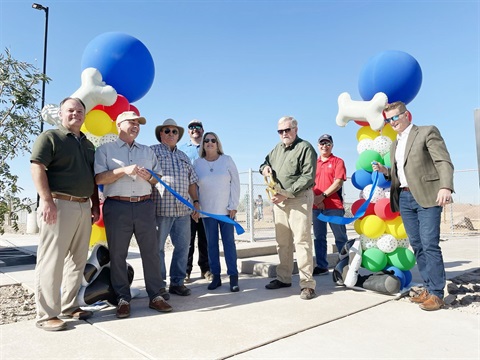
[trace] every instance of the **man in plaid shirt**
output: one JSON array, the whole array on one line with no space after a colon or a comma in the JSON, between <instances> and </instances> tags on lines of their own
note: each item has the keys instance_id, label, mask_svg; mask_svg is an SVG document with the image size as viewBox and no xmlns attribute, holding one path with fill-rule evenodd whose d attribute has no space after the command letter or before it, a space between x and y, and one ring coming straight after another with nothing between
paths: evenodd
<instances>
[{"instance_id":1,"label":"man in plaid shirt","mask_svg":"<svg viewBox=\"0 0 480 360\"><path fill-rule=\"evenodd\" d=\"M162 184L157 185L158 191L153 191L153 199L156 206L156 214L157 230L160 246L160 256L163 285L161 296L170 298L165 289L166 283L166 271L164 250L168 234L174 247L169 275L170 279L169 293L184 296L190 295L191 291L184 284L186 272L190 239L190 216L198 220L199 213L194 212L171 194ZM163 173L162 180L180 195L193 203L195 207L199 209L197 186L198 178L187 155L176 147L183 135L184 129L176 124L173 119L166 119L163 124L156 127L155 133L159 144L151 146L157 156Z\"/></svg>"}]
</instances>

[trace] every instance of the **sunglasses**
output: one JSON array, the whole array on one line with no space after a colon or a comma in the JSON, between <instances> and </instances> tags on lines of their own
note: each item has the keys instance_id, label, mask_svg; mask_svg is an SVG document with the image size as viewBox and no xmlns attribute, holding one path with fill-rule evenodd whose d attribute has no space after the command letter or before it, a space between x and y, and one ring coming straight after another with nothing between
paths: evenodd
<instances>
[{"instance_id":1,"label":"sunglasses","mask_svg":"<svg viewBox=\"0 0 480 360\"><path fill-rule=\"evenodd\" d=\"M188 128L190 130L199 130L203 129L202 126L198 125L189 125Z\"/></svg>"},{"instance_id":2,"label":"sunglasses","mask_svg":"<svg viewBox=\"0 0 480 360\"><path fill-rule=\"evenodd\" d=\"M400 117L402 115L407 111L405 111L399 114L386 119L385 118L385 122L390 123L392 121L397 121Z\"/></svg>"},{"instance_id":3,"label":"sunglasses","mask_svg":"<svg viewBox=\"0 0 480 360\"><path fill-rule=\"evenodd\" d=\"M204 143L207 143L212 142L214 145L217 141L217 140L213 138L212 139L208 138L206 138L205 140L204 138Z\"/></svg>"},{"instance_id":4,"label":"sunglasses","mask_svg":"<svg viewBox=\"0 0 480 360\"><path fill-rule=\"evenodd\" d=\"M332 143L328 142L320 142L319 145L321 146L325 146L329 147L332 146Z\"/></svg>"},{"instance_id":5,"label":"sunglasses","mask_svg":"<svg viewBox=\"0 0 480 360\"><path fill-rule=\"evenodd\" d=\"M283 129L277 130L278 134L281 135L284 133L288 133L287 134L291 131L291 128L285 128L287 129Z\"/></svg>"},{"instance_id":6,"label":"sunglasses","mask_svg":"<svg viewBox=\"0 0 480 360\"><path fill-rule=\"evenodd\" d=\"M173 135L177 135L178 134L178 130L175 129L171 130L167 128L167 130L166 128L163 132L168 135L171 131L173 134Z\"/></svg>"}]
</instances>

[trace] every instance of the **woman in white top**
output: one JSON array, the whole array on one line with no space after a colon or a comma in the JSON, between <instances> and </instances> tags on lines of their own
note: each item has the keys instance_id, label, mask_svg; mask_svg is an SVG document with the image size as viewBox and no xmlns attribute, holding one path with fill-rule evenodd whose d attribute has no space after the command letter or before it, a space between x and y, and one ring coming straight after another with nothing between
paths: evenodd
<instances>
[{"instance_id":1,"label":"woman in white top","mask_svg":"<svg viewBox=\"0 0 480 360\"><path fill-rule=\"evenodd\" d=\"M238 171L234 162L230 156L224 154L221 143L217 135L212 132L205 132L199 151L199 158L194 161L194 168L199 178L198 185L199 202L202 210L211 214L226 215L234 219L238 209L240 194L240 184ZM230 291L239 292L238 282L237 257L233 225L208 217L203 217L208 246L208 254L210 269L214 278L208 287L209 291L221 286L221 272L219 248L219 231L221 235L227 268L227 273L230 277Z\"/></svg>"}]
</instances>

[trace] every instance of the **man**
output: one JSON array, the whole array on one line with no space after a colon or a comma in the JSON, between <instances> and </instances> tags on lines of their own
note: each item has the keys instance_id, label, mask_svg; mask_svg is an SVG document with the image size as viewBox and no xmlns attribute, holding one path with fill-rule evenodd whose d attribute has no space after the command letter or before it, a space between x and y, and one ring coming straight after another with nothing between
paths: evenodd
<instances>
[{"instance_id":1,"label":"man","mask_svg":"<svg viewBox=\"0 0 480 360\"><path fill-rule=\"evenodd\" d=\"M319 158L318 156L314 190L313 223L314 243L316 258L316 266L313 271L313 275L325 275L329 274L327 256L327 223L318 219L320 212L326 216L338 216L343 217L345 213L343 205L342 188L343 184L346 179L346 168L344 162L341 158L337 157L332 154L333 144L333 139L331 135L325 134L318 139L318 149L320 154ZM334 235L337 251L341 251L348 239L345 225L341 225L333 223L329 223L331 229Z\"/></svg>"},{"instance_id":2,"label":"man","mask_svg":"<svg viewBox=\"0 0 480 360\"><path fill-rule=\"evenodd\" d=\"M257 210L257 220L259 221L263 219L263 200L262 195L259 194L256 200L255 199L255 203Z\"/></svg>"},{"instance_id":3,"label":"man","mask_svg":"<svg viewBox=\"0 0 480 360\"><path fill-rule=\"evenodd\" d=\"M437 310L444 306L443 296L446 280L445 269L441 249L439 245L440 237L440 227L442 207L452 200L453 184L453 172L454 168L444 141L438 129L434 126L418 126L411 124L411 115L403 102L398 101L387 105L384 110L385 119L397 133L397 140L392 145L390 153L392 168L387 168L381 164L373 163L373 170L382 172L391 182L390 198L392 211L400 211L401 216L411 245L414 251L419 271L424 282L425 289L418 296L411 298L412 302L420 304L421 309L429 311Z\"/></svg>"},{"instance_id":4,"label":"man","mask_svg":"<svg viewBox=\"0 0 480 360\"><path fill-rule=\"evenodd\" d=\"M169 293L184 296L190 295L191 291L184 284L187 268L188 252L190 241L190 216L192 211L163 186L159 185L153 196L156 207L156 219L160 252L160 261L163 280L162 293L169 296L165 289L166 270L164 250L168 234L174 247L169 273L170 279ZM190 198L195 207L199 207L197 187L198 178L187 155L176 147L183 135L185 129L177 125L173 119L166 119L163 124L156 127L155 133L159 144L151 146L157 157L163 173L163 181L182 197L186 199ZM199 214L195 211L192 215L197 222Z\"/></svg>"},{"instance_id":5,"label":"man","mask_svg":"<svg viewBox=\"0 0 480 360\"><path fill-rule=\"evenodd\" d=\"M170 312L172 308L161 295L162 281L159 253L159 248L156 236L155 215L155 206L151 198L152 188L157 182L148 169L157 174L161 174L161 169L154 153L148 146L142 145L135 141L140 132L140 125L146 124L146 118L138 116L134 111L127 111L122 113L117 117L116 124L118 131L118 140L99 146L95 155L95 179L97 183L104 185L103 192L106 199L103 205L103 213L108 245L110 252L110 265L112 286L117 296L118 304L116 314L117 318L126 318L130 316L130 307L131 295L126 260L131 239L134 234L139 247L142 260L146 289L150 300L149 308L162 312Z\"/></svg>"},{"instance_id":6,"label":"man","mask_svg":"<svg viewBox=\"0 0 480 360\"><path fill-rule=\"evenodd\" d=\"M313 264L311 229L312 219L313 193L312 189L314 182L316 167L316 152L311 144L297 136L297 119L285 116L278 121L278 132L281 141L266 157L264 163L259 167L263 176L272 178L276 183L271 200L273 204L277 247L280 263L276 268L277 278L265 286L269 289L277 289L291 286L294 263L293 255L295 247L300 278L301 298L306 300L313 299L316 295L314 290L316 283L312 276Z\"/></svg>"},{"instance_id":7,"label":"man","mask_svg":"<svg viewBox=\"0 0 480 360\"><path fill-rule=\"evenodd\" d=\"M201 276L209 281L213 281L213 275L210 271L208 256L208 249L205 231L202 218L200 218L196 221L191 218L190 220L191 232L186 274L185 282L189 282L191 273L193 266L193 260L195 248L195 239L198 233L198 264L201 270ZM202 121L195 119L188 124L188 133L190 138L188 142L184 143L179 149L186 153L192 164L199 156L199 150L204 132Z\"/></svg>"},{"instance_id":8,"label":"man","mask_svg":"<svg viewBox=\"0 0 480 360\"><path fill-rule=\"evenodd\" d=\"M77 297L86 263L92 223L98 220L100 212L99 207L98 193L94 180L93 166L95 148L80 130L85 118L85 106L81 100L76 98L66 98L60 104L59 114L63 127L59 129L49 130L39 135L33 146L31 158L31 171L33 181L40 198L38 217L40 232L40 241L38 246L35 276L35 297L37 309L37 327L49 331L65 330L67 324L59 318L87 319L94 314L90 311L80 310Z\"/></svg>"}]
</instances>

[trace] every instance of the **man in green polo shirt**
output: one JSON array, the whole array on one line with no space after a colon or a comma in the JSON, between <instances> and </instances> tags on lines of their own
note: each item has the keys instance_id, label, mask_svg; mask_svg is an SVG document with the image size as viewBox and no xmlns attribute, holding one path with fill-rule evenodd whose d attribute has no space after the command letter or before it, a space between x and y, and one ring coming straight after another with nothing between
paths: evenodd
<instances>
[{"instance_id":1,"label":"man in green polo shirt","mask_svg":"<svg viewBox=\"0 0 480 360\"><path fill-rule=\"evenodd\" d=\"M80 130L85 118L85 106L81 100L76 98L66 98L60 104L60 116L63 128L59 129L49 130L39 135L33 146L31 158L31 170L33 181L40 198L38 213L38 220L40 231L40 239L37 252L37 262L35 274L35 296L37 308L37 327L49 331L65 330L66 324L58 317L79 319L83 320L93 315L91 311L84 311L79 308L77 297L87 259L92 221L97 221L100 215L98 193L94 180L93 168L95 147Z\"/></svg>"}]
</instances>

